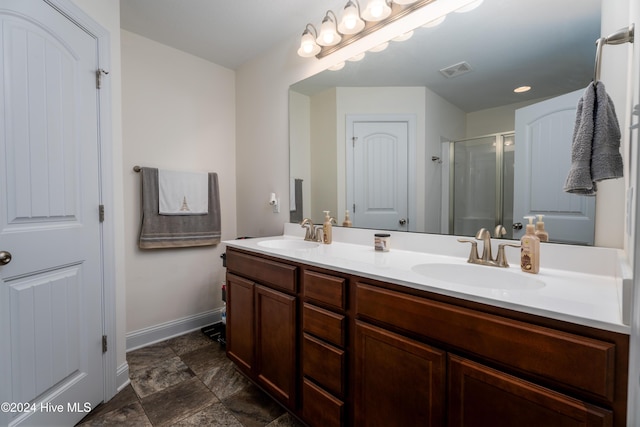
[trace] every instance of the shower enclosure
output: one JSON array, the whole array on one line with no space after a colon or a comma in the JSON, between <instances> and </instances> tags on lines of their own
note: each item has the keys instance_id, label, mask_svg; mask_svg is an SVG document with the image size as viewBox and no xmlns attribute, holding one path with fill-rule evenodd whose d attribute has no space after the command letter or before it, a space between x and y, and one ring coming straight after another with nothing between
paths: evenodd
<instances>
[{"instance_id":1,"label":"shower enclosure","mask_svg":"<svg viewBox=\"0 0 640 427\"><path fill-rule=\"evenodd\" d=\"M505 226L506 234L502 237L510 239L513 235L513 198L515 138L513 132L483 136L449 143L449 195L449 232L455 235L474 236L480 228L485 228L493 234L495 227L500 224Z\"/></svg>"}]
</instances>

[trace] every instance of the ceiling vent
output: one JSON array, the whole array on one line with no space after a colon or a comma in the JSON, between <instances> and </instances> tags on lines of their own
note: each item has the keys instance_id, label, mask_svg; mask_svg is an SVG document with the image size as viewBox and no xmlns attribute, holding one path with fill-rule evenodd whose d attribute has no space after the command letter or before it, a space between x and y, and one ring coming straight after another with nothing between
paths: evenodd
<instances>
[{"instance_id":1,"label":"ceiling vent","mask_svg":"<svg viewBox=\"0 0 640 427\"><path fill-rule=\"evenodd\" d=\"M450 78L456 77L466 73L472 70L471 66L466 62L461 62L439 70L445 77Z\"/></svg>"}]
</instances>

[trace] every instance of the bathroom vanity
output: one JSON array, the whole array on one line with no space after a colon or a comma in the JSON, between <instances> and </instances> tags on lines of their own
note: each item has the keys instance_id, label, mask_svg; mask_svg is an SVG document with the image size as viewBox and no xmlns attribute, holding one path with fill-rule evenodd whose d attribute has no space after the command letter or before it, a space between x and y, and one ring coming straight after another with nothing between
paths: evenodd
<instances>
[{"instance_id":1,"label":"bathroom vanity","mask_svg":"<svg viewBox=\"0 0 640 427\"><path fill-rule=\"evenodd\" d=\"M518 425L523 426L625 426L626 418L629 338L626 325L594 312L590 319L577 313L553 311L553 275L561 276L561 282L582 281L589 286L586 276L554 271L541 276L519 275L515 268L491 270L490 274L507 275L513 286L487 284L475 293L467 286L428 276L404 265L452 265L451 277L469 267L463 260L394 250L388 253L375 253L372 247L335 242L331 245L316 245L285 237L227 242L227 355L243 373L309 426L407 426L411 425L450 426ZM517 289L519 278L527 287L539 279L542 288ZM532 299L532 308L521 302ZM606 289L617 294L620 289Z\"/></svg>"}]
</instances>

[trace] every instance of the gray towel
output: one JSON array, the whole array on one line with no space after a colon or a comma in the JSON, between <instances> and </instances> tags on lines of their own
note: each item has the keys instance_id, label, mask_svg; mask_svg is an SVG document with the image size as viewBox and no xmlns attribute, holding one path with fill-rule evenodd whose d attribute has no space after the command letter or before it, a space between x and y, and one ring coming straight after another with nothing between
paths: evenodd
<instances>
[{"instance_id":1,"label":"gray towel","mask_svg":"<svg viewBox=\"0 0 640 427\"><path fill-rule=\"evenodd\" d=\"M141 171L142 183L142 216L139 240L139 248L144 249L173 248L214 245L219 243L221 238L220 217L220 208L218 184L218 178L216 173L209 173L209 190L208 213L204 215L159 215L158 182L158 169L142 167Z\"/></svg>"},{"instance_id":2,"label":"gray towel","mask_svg":"<svg viewBox=\"0 0 640 427\"><path fill-rule=\"evenodd\" d=\"M294 194L296 205L295 203L296 209L290 211L290 222L299 223L303 220L303 206L302 184L303 180L296 178L294 182Z\"/></svg>"},{"instance_id":3,"label":"gray towel","mask_svg":"<svg viewBox=\"0 0 640 427\"><path fill-rule=\"evenodd\" d=\"M619 152L620 140L620 131L613 103L607 94L603 82L591 83L586 89L579 101L577 107L571 152L571 167L563 190L574 194L595 196L597 189L596 182L606 179L621 177L623 172L621 156Z\"/></svg>"}]
</instances>

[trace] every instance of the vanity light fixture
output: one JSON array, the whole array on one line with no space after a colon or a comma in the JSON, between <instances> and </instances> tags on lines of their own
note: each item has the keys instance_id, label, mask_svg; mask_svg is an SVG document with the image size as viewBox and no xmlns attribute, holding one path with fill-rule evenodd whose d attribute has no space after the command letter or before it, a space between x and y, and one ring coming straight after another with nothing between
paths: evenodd
<instances>
[{"instance_id":1,"label":"vanity light fixture","mask_svg":"<svg viewBox=\"0 0 640 427\"><path fill-rule=\"evenodd\" d=\"M315 27L311 24L307 24L301 38L301 43L299 48L297 52L299 56L304 57L312 57L316 55L321 52L321 47L316 43L317 33Z\"/></svg>"},{"instance_id":2,"label":"vanity light fixture","mask_svg":"<svg viewBox=\"0 0 640 427\"><path fill-rule=\"evenodd\" d=\"M332 71L338 71L344 68L345 64L345 62L341 62L339 63L329 67L328 69Z\"/></svg>"},{"instance_id":3,"label":"vanity light fixture","mask_svg":"<svg viewBox=\"0 0 640 427\"><path fill-rule=\"evenodd\" d=\"M514 89L513 92L518 93L522 93L527 92L532 89L531 88L530 86L523 85L525 86L521 86Z\"/></svg>"},{"instance_id":4,"label":"vanity light fixture","mask_svg":"<svg viewBox=\"0 0 640 427\"><path fill-rule=\"evenodd\" d=\"M445 21L446 17L446 15L444 15L440 17L426 23L427 24L422 25L423 28L432 28L437 26L441 24Z\"/></svg>"},{"instance_id":5,"label":"vanity light fixture","mask_svg":"<svg viewBox=\"0 0 640 427\"><path fill-rule=\"evenodd\" d=\"M411 30L392 39L394 41L398 42L405 41L409 39L413 36L414 33L413 30Z\"/></svg>"},{"instance_id":6,"label":"vanity light fixture","mask_svg":"<svg viewBox=\"0 0 640 427\"><path fill-rule=\"evenodd\" d=\"M384 42L368 50L370 52L374 53L383 51L389 46L389 42Z\"/></svg>"},{"instance_id":7,"label":"vanity light fixture","mask_svg":"<svg viewBox=\"0 0 640 427\"><path fill-rule=\"evenodd\" d=\"M336 16L331 10L327 11L320 27L320 32L311 24L307 24L303 33L298 54L304 57L313 57L322 58L368 35L373 33L419 9L438 0L347 0L339 21ZM455 11L460 12L473 9L482 3L482 0L477 0L470 4L474 7L465 6ZM443 21L445 17L440 17L427 24L433 26ZM401 40L404 35L394 39Z\"/></svg>"},{"instance_id":8,"label":"vanity light fixture","mask_svg":"<svg viewBox=\"0 0 640 427\"><path fill-rule=\"evenodd\" d=\"M363 19L369 22L376 22L381 21L385 19L390 16L392 11L391 6L390 0L368 0L367 4L365 8L362 13Z\"/></svg>"},{"instance_id":9,"label":"vanity light fixture","mask_svg":"<svg viewBox=\"0 0 640 427\"><path fill-rule=\"evenodd\" d=\"M343 12L340 22L338 25L338 31L343 34L348 35L358 33L364 29L365 23L360 14L360 10L358 1L349 0L345 6Z\"/></svg>"},{"instance_id":10,"label":"vanity light fixture","mask_svg":"<svg viewBox=\"0 0 640 427\"><path fill-rule=\"evenodd\" d=\"M316 43L321 46L333 46L337 44L341 41L342 37L338 32L337 25L337 18L335 14L330 10L328 10L321 24L320 30L320 34L316 37ZM331 14L333 18L330 16Z\"/></svg>"},{"instance_id":11,"label":"vanity light fixture","mask_svg":"<svg viewBox=\"0 0 640 427\"><path fill-rule=\"evenodd\" d=\"M351 62L356 62L362 60L365 56L365 52L360 52L362 53L357 54L352 57L347 60Z\"/></svg>"},{"instance_id":12,"label":"vanity light fixture","mask_svg":"<svg viewBox=\"0 0 640 427\"><path fill-rule=\"evenodd\" d=\"M483 2L483 0L477 0L477 1L467 4L467 5L460 8L455 11L457 13L465 13L475 9L480 6Z\"/></svg>"}]
</instances>

